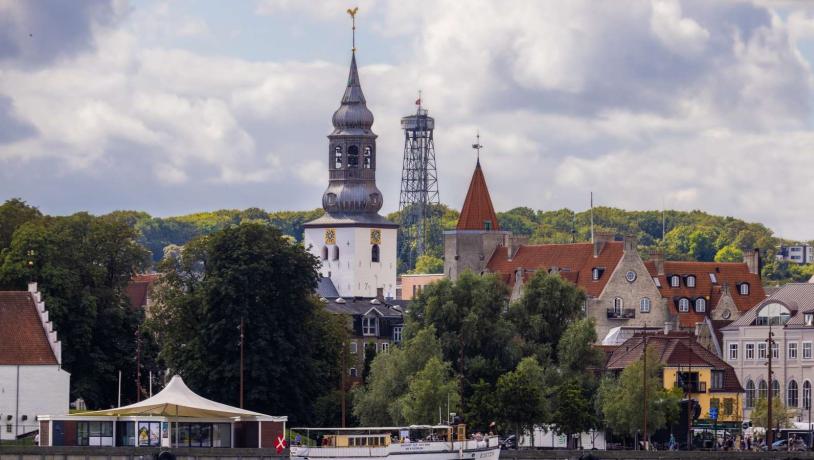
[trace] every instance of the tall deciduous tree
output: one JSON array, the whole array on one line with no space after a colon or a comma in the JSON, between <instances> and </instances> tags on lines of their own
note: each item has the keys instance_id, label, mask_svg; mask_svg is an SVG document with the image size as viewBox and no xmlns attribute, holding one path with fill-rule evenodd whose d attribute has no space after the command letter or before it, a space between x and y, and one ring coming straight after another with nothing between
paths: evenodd
<instances>
[{"instance_id":1,"label":"tall deciduous tree","mask_svg":"<svg viewBox=\"0 0 814 460\"><path fill-rule=\"evenodd\" d=\"M552 411L550 420L556 433L567 435L569 447L573 447L572 443L573 435L579 433L588 431L596 425L596 418L591 406L590 390L586 389L576 378L567 378L561 384L557 386L551 399L552 403Z\"/></svg>"},{"instance_id":2,"label":"tall deciduous tree","mask_svg":"<svg viewBox=\"0 0 814 460\"><path fill-rule=\"evenodd\" d=\"M442 414L447 412L448 407L452 412L457 409L459 402L458 383L454 376L450 364L442 361L439 356L435 356L430 359L421 370L409 378L408 390L399 400L401 411L407 423L412 424L432 424L446 419Z\"/></svg>"},{"instance_id":3,"label":"tall deciduous tree","mask_svg":"<svg viewBox=\"0 0 814 460\"><path fill-rule=\"evenodd\" d=\"M0 206L0 253L11 245L13 233L21 226L27 222L42 217L41 213L37 208L30 206L24 201L18 198L14 198L8 200Z\"/></svg>"},{"instance_id":4,"label":"tall deciduous tree","mask_svg":"<svg viewBox=\"0 0 814 460\"><path fill-rule=\"evenodd\" d=\"M168 366L188 379L191 386L210 398L234 404L239 401L240 361L240 325L243 320L245 359L245 407L268 413L286 414L296 421L307 422L313 415L314 401L339 385L339 356L345 324L341 317L328 314L314 295L317 279L317 260L297 244L293 244L274 228L265 224L253 222L223 229L187 246L181 258L168 261L161 267L166 277L153 323L161 338L162 356Z\"/></svg>"},{"instance_id":5,"label":"tall deciduous tree","mask_svg":"<svg viewBox=\"0 0 814 460\"><path fill-rule=\"evenodd\" d=\"M794 416L796 415L796 411L787 407L778 395L772 399L772 428L775 429L778 427L783 428L788 428L793 427L792 421ZM755 406L750 415L753 426L758 427L766 428L768 421L768 399L764 397L759 399L755 402Z\"/></svg>"},{"instance_id":6,"label":"tall deciduous tree","mask_svg":"<svg viewBox=\"0 0 814 460\"><path fill-rule=\"evenodd\" d=\"M505 426L513 428L518 438L523 431L532 430L536 424L543 423L549 409L544 390L544 382L545 378L543 369L537 360L533 357L525 357L518 365L516 369L501 376L498 380L496 387L496 395L499 417Z\"/></svg>"}]
</instances>

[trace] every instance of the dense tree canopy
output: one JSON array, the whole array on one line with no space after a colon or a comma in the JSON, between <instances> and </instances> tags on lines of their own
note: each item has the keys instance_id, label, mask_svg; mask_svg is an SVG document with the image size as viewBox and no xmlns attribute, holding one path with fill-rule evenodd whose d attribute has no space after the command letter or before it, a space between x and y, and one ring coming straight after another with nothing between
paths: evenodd
<instances>
[{"instance_id":1,"label":"dense tree canopy","mask_svg":"<svg viewBox=\"0 0 814 460\"><path fill-rule=\"evenodd\" d=\"M276 229L268 224L250 222L226 228L189 243L180 258L167 260L162 266L163 280L157 305L151 325L159 339L162 359L170 369L183 375L196 390L213 399L233 404L238 404L240 324L244 323L245 357L245 407L267 413L284 414L299 422L311 420L314 415L314 400L339 386L339 355L346 325L341 317L327 313L313 294L317 281L317 260L297 244L293 244Z\"/></svg>"}]
</instances>

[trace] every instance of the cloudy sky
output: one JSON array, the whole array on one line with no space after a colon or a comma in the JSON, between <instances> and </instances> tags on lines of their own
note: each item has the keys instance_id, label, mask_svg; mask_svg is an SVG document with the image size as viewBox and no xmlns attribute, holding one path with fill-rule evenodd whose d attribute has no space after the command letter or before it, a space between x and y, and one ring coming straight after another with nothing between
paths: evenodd
<instances>
[{"instance_id":1,"label":"cloudy sky","mask_svg":"<svg viewBox=\"0 0 814 460\"><path fill-rule=\"evenodd\" d=\"M814 100L814 6L803 2L615 1L346 1L255 0L235 1L0 0L0 200L19 196L49 213L66 214L81 210L102 213L117 209L136 209L162 216L223 208L308 209L318 207L327 181L327 135L345 83L350 53L350 28L345 8L358 4L358 54L362 83L379 137L378 178L388 212L397 209L403 147L399 119L413 111L418 89L435 122L441 201L459 208L476 159L470 146L479 128L485 148L481 161L498 211L524 205L537 209L586 209L590 190L597 204L633 209L698 209L763 222L787 238L814 239Z\"/></svg>"}]
</instances>

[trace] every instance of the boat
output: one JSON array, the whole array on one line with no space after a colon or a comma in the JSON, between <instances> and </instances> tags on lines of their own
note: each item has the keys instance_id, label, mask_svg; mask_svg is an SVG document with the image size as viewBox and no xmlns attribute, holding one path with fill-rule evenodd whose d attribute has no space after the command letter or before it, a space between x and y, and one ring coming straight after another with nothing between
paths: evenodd
<instances>
[{"instance_id":1,"label":"boat","mask_svg":"<svg viewBox=\"0 0 814 460\"><path fill-rule=\"evenodd\" d=\"M399 460L498 460L500 453L499 439L496 435L475 433L467 438L465 425L415 425L400 427L319 428L291 428L290 455L292 460L320 459L324 458L334 460L383 460L392 457Z\"/></svg>"}]
</instances>

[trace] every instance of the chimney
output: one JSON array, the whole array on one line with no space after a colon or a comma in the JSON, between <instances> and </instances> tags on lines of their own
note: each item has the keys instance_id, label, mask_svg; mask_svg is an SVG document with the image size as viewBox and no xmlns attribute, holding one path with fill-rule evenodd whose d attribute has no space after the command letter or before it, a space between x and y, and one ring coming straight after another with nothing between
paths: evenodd
<instances>
[{"instance_id":1,"label":"chimney","mask_svg":"<svg viewBox=\"0 0 814 460\"><path fill-rule=\"evenodd\" d=\"M594 237L593 248L593 256L598 257L602 252L607 242L613 241L614 237L614 232L596 232Z\"/></svg>"},{"instance_id":2,"label":"chimney","mask_svg":"<svg viewBox=\"0 0 814 460\"><path fill-rule=\"evenodd\" d=\"M650 252L650 259L654 264L658 275L662 276L665 274L664 269L664 257L663 253L659 250L655 250Z\"/></svg>"},{"instance_id":3,"label":"chimney","mask_svg":"<svg viewBox=\"0 0 814 460\"><path fill-rule=\"evenodd\" d=\"M524 236L506 235L505 241L507 248L508 261L514 260L513 259L519 250L522 245L528 244L529 238L528 236Z\"/></svg>"},{"instance_id":4,"label":"chimney","mask_svg":"<svg viewBox=\"0 0 814 460\"><path fill-rule=\"evenodd\" d=\"M630 234L624 236L624 253L637 253L637 239L635 235Z\"/></svg>"},{"instance_id":5,"label":"chimney","mask_svg":"<svg viewBox=\"0 0 814 460\"><path fill-rule=\"evenodd\" d=\"M759 249L756 248L751 250L747 250L743 252L743 259L748 268L749 273L754 274L760 275L760 256Z\"/></svg>"}]
</instances>

